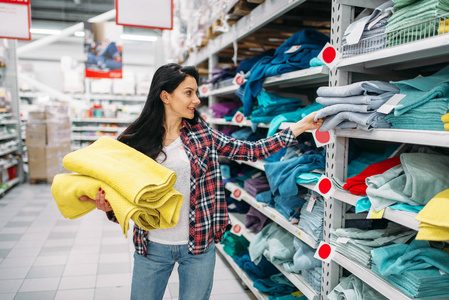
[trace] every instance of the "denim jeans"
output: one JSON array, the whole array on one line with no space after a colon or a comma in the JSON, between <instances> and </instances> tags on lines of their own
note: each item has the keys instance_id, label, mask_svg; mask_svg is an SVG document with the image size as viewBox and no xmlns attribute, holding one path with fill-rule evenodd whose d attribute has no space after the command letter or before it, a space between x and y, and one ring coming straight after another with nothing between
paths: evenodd
<instances>
[{"instance_id":1,"label":"denim jeans","mask_svg":"<svg viewBox=\"0 0 449 300\"><path fill-rule=\"evenodd\" d=\"M166 245L153 242L149 242L147 246L147 257L141 256L134 252L134 266L131 293L131 300L157 300L162 299L170 276L176 262L180 265L178 266L179 282L179 300L205 300L209 299L212 287L215 263L215 247L214 242L204 253L197 255L188 254L188 249L187 245Z\"/></svg>"}]
</instances>

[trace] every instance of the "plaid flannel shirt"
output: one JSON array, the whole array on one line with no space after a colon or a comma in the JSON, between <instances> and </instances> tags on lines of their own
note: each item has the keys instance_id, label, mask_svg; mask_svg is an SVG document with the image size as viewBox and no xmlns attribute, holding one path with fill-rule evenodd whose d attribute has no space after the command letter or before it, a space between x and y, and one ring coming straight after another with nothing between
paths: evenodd
<instances>
[{"instance_id":1,"label":"plaid flannel shirt","mask_svg":"<svg viewBox=\"0 0 449 300\"><path fill-rule=\"evenodd\" d=\"M191 165L189 227L189 238L188 247L190 255L204 253L213 241L219 243L230 224L228 215L222 178L218 160L219 155L233 160L256 161L267 157L283 148L298 143L295 137L289 128L279 132L272 136L255 142L241 141L226 135L204 124L191 125L184 120L180 135ZM147 238L147 231L135 225L133 239L136 251L140 255L146 256ZM113 215L108 213L108 218L112 221L117 221Z\"/></svg>"}]
</instances>

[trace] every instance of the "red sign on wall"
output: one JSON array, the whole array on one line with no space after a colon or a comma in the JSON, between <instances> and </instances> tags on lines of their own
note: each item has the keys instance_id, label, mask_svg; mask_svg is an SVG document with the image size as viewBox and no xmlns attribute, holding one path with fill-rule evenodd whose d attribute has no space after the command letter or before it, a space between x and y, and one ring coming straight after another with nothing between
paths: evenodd
<instances>
[{"instance_id":1,"label":"red sign on wall","mask_svg":"<svg viewBox=\"0 0 449 300\"><path fill-rule=\"evenodd\" d=\"M5 38L27 40L31 40L31 36L30 29L31 25L30 8L30 4L29 0L0 0L0 38Z\"/></svg>"}]
</instances>

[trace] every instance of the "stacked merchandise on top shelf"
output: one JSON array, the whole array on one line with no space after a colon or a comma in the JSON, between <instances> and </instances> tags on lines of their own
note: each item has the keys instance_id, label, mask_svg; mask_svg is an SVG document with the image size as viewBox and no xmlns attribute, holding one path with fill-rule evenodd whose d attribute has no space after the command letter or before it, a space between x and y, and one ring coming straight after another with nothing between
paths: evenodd
<instances>
[{"instance_id":1,"label":"stacked merchandise on top shelf","mask_svg":"<svg viewBox=\"0 0 449 300\"><path fill-rule=\"evenodd\" d=\"M406 0L394 1L391 0L384 3L373 10L371 14L360 17L348 26L344 33L342 44L342 54L343 58L374 52L383 49L427 38L449 33L448 27L449 21L449 5L443 0L418 0L410 1Z\"/></svg>"}]
</instances>

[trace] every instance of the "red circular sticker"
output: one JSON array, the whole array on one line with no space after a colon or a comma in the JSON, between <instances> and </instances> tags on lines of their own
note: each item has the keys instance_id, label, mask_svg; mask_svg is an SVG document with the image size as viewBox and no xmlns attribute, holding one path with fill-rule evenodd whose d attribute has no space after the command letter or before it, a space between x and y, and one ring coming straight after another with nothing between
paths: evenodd
<instances>
[{"instance_id":1,"label":"red circular sticker","mask_svg":"<svg viewBox=\"0 0 449 300\"><path fill-rule=\"evenodd\" d=\"M323 132L318 129L315 132L315 137L318 142L324 144L324 143L328 143L330 140L330 133L327 131Z\"/></svg>"},{"instance_id":2,"label":"red circular sticker","mask_svg":"<svg viewBox=\"0 0 449 300\"><path fill-rule=\"evenodd\" d=\"M239 123L241 123L242 122L244 118L243 114L238 114L236 117L236 121Z\"/></svg>"},{"instance_id":3,"label":"red circular sticker","mask_svg":"<svg viewBox=\"0 0 449 300\"><path fill-rule=\"evenodd\" d=\"M336 50L332 47L328 47L323 51L322 56L325 63L330 63L335 59L336 55Z\"/></svg>"},{"instance_id":4,"label":"red circular sticker","mask_svg":"<svg viewBox=\"0 0 449 300\"><path fill-rule=\"evenodd\" d=\"M239 224L235 224L237 225L234 225L233 229L235 233L239 233L241 230L241 226Z\"/></svg>"},{"instance_id":5,"label":"red circular sticker","mask_svg":"<svg viewBox=\"0 0 449 300\"><path fill-rule=\"evenodd\" d=\"M207 93L208 89L206 86L203 86L202 89L201 88L203 94Z\"/></svg>"},{"instance_id":6,"label":"red circular sticker","mask_svg":"<svg viewBox=\"0 0 449 300\"><path fill-rule=\"evenodd\" d=\"M234 189L234 193L233 191L234 196L238 198L239 197L240 197L242 193L240 189L236 189L235 191Z\"/></svg>"},{"instance_id":7,"label":"red circular sticker","mask_svg":"<svg viewBox=\"0 0 449 300\"><path fill-rule=\"evenodd\" d=\"M241 85L242 84L244 80L243 76L238 76L236 79L236 81L237 85Z\"/></svg>"},{"instance_id":8,"label":"red circular sticker","mask_svg":"<svg viewBox=\"0 0 449 300\"><path fill-rule=\"evenodd\" d=\"M323 244L318 251L318 254L321 259L327 259L331 253L331 248L329 244Z\"/></svg>"},{"instance_id":9,"label":"red circular sticker","mask_svg":"<svg viewBox=\"0 0 449 300\"><path fill-rule=\"evenodd\" d=\"M326 178L322 179L324 180L321 180L318 187L320 192L324 194L328 193L330 190L332 186L332 184L330 180Z\"/></svg>"}]
</instances>

